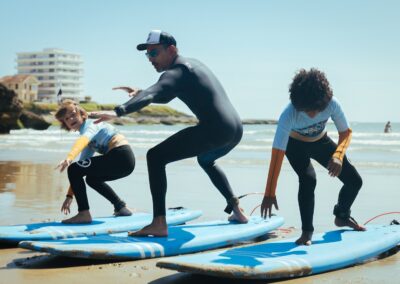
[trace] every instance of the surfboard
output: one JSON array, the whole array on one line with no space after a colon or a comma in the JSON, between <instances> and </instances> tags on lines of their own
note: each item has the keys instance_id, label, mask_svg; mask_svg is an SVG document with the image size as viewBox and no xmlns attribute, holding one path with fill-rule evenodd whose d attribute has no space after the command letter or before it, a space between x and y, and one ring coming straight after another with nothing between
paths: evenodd
<instances>
[{"instance_id":1,"label":"surfboard","mask_svg":"<svg viewBox=\"0 0 400 284\"><path fill-rule=\"evenodd\" d=\"M370 225L365 232L354 231L350 229L330 231L312 236L313 244L309 246L297 246L295 242L296 238L274 242L265 243L207 253L163 259L157 262L158 267L180 271L228 278L251 279L275 279L305 276L342 268L358 264L371 259L397 246L400 242L400 225Z\"/></svg>"},{"instance_id":2,"label":"surfboard","mask_svg":"<svg viewBox=\"0 0 400 284\"><path fill-rule=\"evenodd\" d=\"M135 212L131 216L117 217L108 217L94 218L91 224L64 224L60 222L50 222L29 224L6 226L0 226L0 242L7 243L17 243L26 240L45 240L69 238L83 236L107 234L126 231L137 230L151 223L153 215L149 213ZM182 208L176 209L168 209L166 216L168 225L182 224L186 222L197 218L202 215L201 211Z\"/></svg>"},{"instance_id":3,"label":"surfboard","mask_svg":"<svg viewBox=\"0 0 400 284\"><path fill-rule=\"evenodd\" d=\"M168 237L130 237L125 233L106 235L102 236L82 237L78 238L44 242L26 241L19 244L20 247L52 254L71 257L95 259L108 259L129 260L169 256L190 253L212 249L234 244L243 241L250 240L263 235L272 230L277 228L282 225L284 221L282 217L274 216L273 218L265 220L260 217L251 217L247 224L240 224L236 222L222 221L214 221L178 226L169 227L169 233Z\"/></svg>"}]
</instances>

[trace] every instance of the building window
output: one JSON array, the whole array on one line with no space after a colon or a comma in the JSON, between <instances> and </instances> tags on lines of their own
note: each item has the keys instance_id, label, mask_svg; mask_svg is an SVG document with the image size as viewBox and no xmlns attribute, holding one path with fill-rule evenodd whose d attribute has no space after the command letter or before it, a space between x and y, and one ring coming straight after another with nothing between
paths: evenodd
<instances>
[{"instance_id":1,"label":"building window","mask_svg":"<svg viewBox=\"0 0 400 284\"><path fill-rule=\"evenodd\" d=\"M15 87L16 91L18 88L18 84L16 84Z\"/></svg>"}]
</instances>

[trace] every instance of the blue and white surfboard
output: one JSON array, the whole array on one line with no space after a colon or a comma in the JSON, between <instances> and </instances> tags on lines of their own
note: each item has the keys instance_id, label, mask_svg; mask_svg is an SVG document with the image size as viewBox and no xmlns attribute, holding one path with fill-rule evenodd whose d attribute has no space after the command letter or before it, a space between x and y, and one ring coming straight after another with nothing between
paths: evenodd
<instances>
[{"instance_id":1,"label":"blue and white surfboard","mask_svg":"<svg viewBox=\"0 0 400 284\"><path fill-rule=\"evenodd\" d=\"M312 246L297 246L295 242L296 238L224 250L193 255L170 258L161 260L157 263L158 267L187 272L230 278L255 279L274 279L304 276L338 269L361 263L377 256L400 244L400 225L369 225L366 232L354 231L350 229L331 231L314 235Z\"/></svg>"},{"instance_id":2,"label":"blue and white surfboard","mask_svg":"<svg viewBox=\"0 0 400 284\"><path fill-rule=\"evenodd\" d=\"M275 216L270 219L265 220L260 217L251 217L247 224L240 224L235 222L223 221L216 221L170 227L168 237L130 237L125 233L99 236L85 237L44 242L30 241L20 242L20 247L43 252L71 257L98 259L139 259L159 257L190 253L212 249L234 244L241 241L247 241L266 234L282 225L284 221L282 217Z\"/></svg>"},{"instance_id":3,"label":"blue and white surfboard","mask_svg":"<svg viewBox=\"0 0 400 284\"><path fill-rule=\"evenodd\" d=\"M134 213L130 216L120 217L113 217L94 218L91 224L64 224L60 222L53 222L5 226L0 226L0 242L15 243L26 240L45 240L69 238L84 236L108 234L112 233L137 230L151 223L153 217L152 214L146 213ZM168 225L173 225L182 224L186 222L197 218L202 215L202 212L197 210L183 209L169 209L166 216Z\"/></svg>"}]
</instances>

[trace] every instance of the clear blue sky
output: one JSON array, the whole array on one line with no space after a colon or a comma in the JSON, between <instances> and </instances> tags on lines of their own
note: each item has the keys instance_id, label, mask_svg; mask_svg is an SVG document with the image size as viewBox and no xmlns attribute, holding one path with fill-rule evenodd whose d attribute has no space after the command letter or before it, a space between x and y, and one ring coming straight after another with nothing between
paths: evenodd
<instances>
[{"instance_id":1,"label":"clear blue sky","mask_svg":"<svg viewBox=\"0 0 400 284\"><path fill-rule=\"evenodd\" d=\"M156 28L170 32L177 40L181 55L199 59L211 68L221 81L232 101L243 118L277 118L288 102L288 86L298 68L316 67L325 72L350 121L400 121L400 91L398 85L400 81L400 1L340 0L335 1L243 0L154 0L146 1L124 0L109 1L101 0L1 0L0 34L2 38L0 46L0 76L16 73L16 53L54 47L81 54L84 61L84 93L100 103L124 103L128 98L120 91L111 91L112 87L122 85L146 88L155 82L159 76L148 62L143 52L136 51L136 45L146 40L149 31ZM188 112L183 104L175 100L169 106Z\"/></svg>"}]
</instances>

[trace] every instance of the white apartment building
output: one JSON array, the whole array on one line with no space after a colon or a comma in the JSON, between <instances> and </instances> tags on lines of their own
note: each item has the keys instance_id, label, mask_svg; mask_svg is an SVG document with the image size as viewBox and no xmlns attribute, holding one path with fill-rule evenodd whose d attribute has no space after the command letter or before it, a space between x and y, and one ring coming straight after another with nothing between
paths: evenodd
<instances>
[{"instance_id":1,"label":"white apartment building","mask_svg":"<svg viewBox=\"0 0 400 284\"><path fill-rule=\"evenodd\" d=\"M61 87L62 93L62 98L69 98L78 101L83 100L83 89L82 84L83 70L82 66L83 62L80 55L67 52L60 49L49 48L39 52L25 52L17 53L17 74L27 74L35 76L40 82L38 89L38 100L45 102L58 102L58 97L57 95Z\"/></svg>"}]
</instances>

